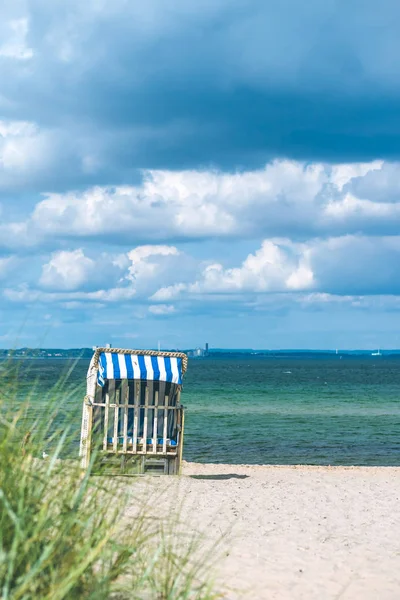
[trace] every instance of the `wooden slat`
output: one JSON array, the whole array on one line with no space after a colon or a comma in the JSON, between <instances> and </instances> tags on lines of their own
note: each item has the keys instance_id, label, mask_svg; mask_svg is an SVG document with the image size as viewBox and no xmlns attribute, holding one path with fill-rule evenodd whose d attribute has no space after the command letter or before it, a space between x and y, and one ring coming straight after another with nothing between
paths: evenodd
<instances>
[{"instance_id":1,"label":"wooden slat","mask_svg":"<svg viewBox=\"0 0 400 600\"><path fill-rule=\"evenodd\" d=\"M111 379L109 380L108 381L108 386L107 390L109 394L110 402L111 403L115 403L115 392L116 384L115 379Z\"/></svg>"},{"instance_id":2,"label":"wooden slat","mask_svg":"<svg viewBox=\"0 0 400 600\"><path fill-rule=\"evenodd\" d=\"M178 418L177 436L178 452L178 458L177 456L178 464L178 469L177 474L181 476L182 470L183 447L184 435L184 418L185 420L184 410L180 404L180 395L181 393L179 388L177 395L176 403L179 410L177 414Z\"/></svg>"},{"instance_id":3,"label":"wooden slat","mask_svg":"<svg viewBox=\"0 0 400 600\"><path fill-rule=\"evenodd\" d=\"M133 440L132 444L133 448L133 453L137 452L138 429L138 420L139 404L140 386L140 382L136 382L135 384L135 388L134 411L134 417L133 436Z\"/></svg>"},{"instance_id":4,"label":"wooden slat","mask_svg":"<svg viewBox=\"0 0 400 600\"><path fill-rule=\"evenodd\" d=\"M113 449L116 454L118 450L118 436L119 414L119 402L120 390L116 390L115 393L115 399L116 401L114 411L114 424L113 445Z\"/></svg>"},{"instance_id":5,"label":"wooden slat","mask_svg":"<svg viewBox=\"0 0 400 600\"><path fill-rule=\"evenodd\" d=\"M93 411L93 407L90 405L85 403L84 407L83 424L82 426L83 432L82 448L83 454L82 453L83 465L82 465L85 469L89 465L91 452L92 440Z\"/></svg>"},{"instance_id":6,"label":"wooden slat","mask_svg":"<svg viewBox=\"0 0 400 600\"><path fill-rule=\"evenodd\" d=\"M135 397L136 381L132 380L128 382L128 424L130 426L131 447L133 451L133 434L134 408Z\"/></svg>"},{"instance_id":7,"label":"wooden slat","mask_svg":"<svg viewBox=\"0 0 400 600\"><path fill-rule=\"evenodd\" d=\"M128 425L128 411L129 391L128 380L122 380L121 385L121 395L124 402L123 423L123 452L126 453L127 449L128 433L127 435Z\"/></svg>"},{"instance_id":8,"label":"wooden slat","mask_svg":"<svg viewBox=\"0 0 400 600\"><path fill-rule=\"evenodd\" d=\"M143 448L142 448L145 455L147 452L147 439L148 417L148 413L149 391L149 387L150 386L146 385L145 390L145 404L144 413L143 434Z\"/></svg>"},{"instance_id":9,"label":"wooden slat","mask_svg":"<svg viewBox=\"0 0 400 600\"><path fill-rule=\"evenodd\" d=\"M116 383L115 379L109 379L107 382L107 391L109 395L109 399L110 409L112 404L116 405L115 404L116 398L115 391L116 387ZM110 422L111 420L112 422L112 418L115 418L115 406L114 408L113 406L114 410L111 414L111 410L109 410L109 421L108 428L112 430L110 432L108 435L113 438L113 431L115 426L114 424L114 428Z\"/></svg>"},{"instance_id":10,"label":"wooden slat","mask_svg":"<svg viewBox=\"0 0 400 600\"><path fill-rule=\"evenodd\" d=\"M184 410L182 407L181 412L181 427L179 443L179 457L178 474L181 475L182 471L183 448L184 436L184 425L185 417Z\"/></svg>"},{"instance_id":11,"label":"wooden slat","mask_svg":"<svg viewBox=\"0 0 400 600\"><path fill-rule=\"evenodd\" d=\"M163 416L164 412L163 409L160 413L160 409L163 405L165 400L166 390L166 382L160 381L158 390L159 388L158 404L159 408L157 412L158 416L158 421L157 430L158 428L157 437L162 439L163 435Z\"/></svg>"},{"instance_id":12,"label":"wooden slat","mask_svg":"<svg viewBox=\"0 0 400 600\"><path fill-rule=\"evenodd\" d=\"M154 435L153 437L154 429L154 413L155 393L155 389L158 385L157 382L152 381L148 381L147 386L148 390L147 401L145 401L145 412L146 410L146 404L148 405L147 426L147 434L150 439L152 439L151 448L150 452L153 453L154 441Z\"/></svg>"},{"instance_id":13,"label":"wooden slat","mask_svg":"<svg viewBox=\"0 0 400 600\"><path fill-rule=\"evenodd\" d=\"M105 408L104 421L104 433L103 446L103 450L107 450L108 438L108 433L109 413L109 395L110 394L106 393L106 403L104 404Z\"/></svg>"},{"instance_id":14,"label":"wooden slat","mask_svg":"<svg viewBox=\"0 0 400 600\"><path fill-rule=\"evenodd\" d=\"M176 407L179 409L177 413L175 413L176 417L176 423L174 423L174 427L176 432L176 438L177 446L179 446L180 440L180 434L182 427L183 410L182 409L180 405L180 392L179 389L176 395Z\"/></svg>"},{"instance_id":15,"label":"wooden slat","mask_svg":"<svg viewBox=\"0 0 400 600\"><path fill-rule=\"evenodd\" d=\"M100 407L94 406L94 402L92 404L94 407L93 412L93 425L92 427L93 433L96 438L96 446L99 437L99 433L103 430L104 418L104 410ZM100 402L104 402L102 395L105 390L99 386L96 386L95 394L94 399Z\"/></svg>"},{"instance_id":16,"label":"wooden slat","mask_svg":"<svg viewBox=\"0 0 400 600\"><path fill-rule=\"evenodd\" d=\"M155 409L154 407L153 429L153 453L156 454L157 452L157 446L158 424L158 409L159 391L155 389L154 396L154 401Z\"/></svg>"},{"instance_id":17,"label":"wooden slat","mask_svg":"<svg viewBox=\"0 0 400 600\"><path fill-rule=\"evenodd\" d=\"M164 409L164 413L163 434L163 451L164 455L166 453L167 441L166 442L167 435L168 415L168 406L169 396L165 395Z\"/></svg>"}]
</instances>

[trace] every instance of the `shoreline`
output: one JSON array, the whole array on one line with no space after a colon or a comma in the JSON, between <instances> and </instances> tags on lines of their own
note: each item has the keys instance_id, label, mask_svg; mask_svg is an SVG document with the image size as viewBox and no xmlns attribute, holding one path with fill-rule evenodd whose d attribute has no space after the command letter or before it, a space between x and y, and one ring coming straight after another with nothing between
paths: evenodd
<instances>
[{"instance_id":1,"label":"shoreline","mask_svg":"<svg viewBox=\"0 0 400 600\"><path fill-rule=\"evenodd\" d=\"M182 460L182 475L186 475L185 469L191 470L193 468L202 467L206 468L211 467L226 469L247 469L262 470L266 469L277 470L281 469L304 470L308 470L312 471L319 470L345 470L367 470L365 471L385 469L386 470L392 470L400 472L400 466L386 465L319 465L297 464L257 464L235 463L216 463L210 462L204 463Z\"/></svg>"}]
</instances>

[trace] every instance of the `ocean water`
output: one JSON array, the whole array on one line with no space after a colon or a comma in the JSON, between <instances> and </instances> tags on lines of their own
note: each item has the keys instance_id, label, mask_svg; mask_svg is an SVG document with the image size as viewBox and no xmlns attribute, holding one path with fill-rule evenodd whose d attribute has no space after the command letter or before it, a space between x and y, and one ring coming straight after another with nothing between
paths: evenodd
<instances>
[{"instance_id":1,"label":"ocean water","mask_svg":"<svg viewBox=\"0 0 400 600\"><path fill-rule=\"evenodd\" d=\"M185 378L182 402L186 408L184 458L189 461L243 464L375 465L400 466L400 357L316 356L290 357L245 357L192 359ZM64 406L63 418L76 433L72 452L78 450L82 401L85 391L85 382L88 360L50 360L15 361L19 369L18 401L22 400L28 392L31 396L31 409L28 420L44 411L44 399L59 379L71 370L62 391L55 392Z\"/></svg>"}]
</instances>

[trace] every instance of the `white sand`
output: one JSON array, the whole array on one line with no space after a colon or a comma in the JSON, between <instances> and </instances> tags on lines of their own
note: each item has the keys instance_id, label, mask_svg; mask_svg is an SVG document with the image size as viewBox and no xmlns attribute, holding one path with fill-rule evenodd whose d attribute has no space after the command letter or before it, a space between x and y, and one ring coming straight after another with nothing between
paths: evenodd
<instances>
[{"instance_id":1,"label":"white sand","mask_svg":"<svg viewBox=\"0 0 400 600\"><path fill-rule=\"evenodd\" d=\"M400 468L370 467L289 467L220 465L185 463L183 478L155 478L150 485L167 486L169 499L185 498L183 516L188 528L206 528L210 538L218 539L223 532L229 532L225 541L220 547L223 557L218 562L219 578L226 590L224 598L299 600L400 600Z\"/></svg>"}]
</instances>

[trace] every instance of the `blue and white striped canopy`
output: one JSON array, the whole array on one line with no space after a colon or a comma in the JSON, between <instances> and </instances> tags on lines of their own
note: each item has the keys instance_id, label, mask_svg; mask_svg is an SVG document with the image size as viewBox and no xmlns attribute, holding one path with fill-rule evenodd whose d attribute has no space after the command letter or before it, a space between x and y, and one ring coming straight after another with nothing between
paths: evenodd
<instances>
[{"instance_id":1,"label":"blue and white striped canopy","mask_svg":"<svg viewBox=\"0 0 400 600\"><path fill-rule=\"evenodd\" d=\"M99 364L97 381L102 388L106 379L132 379L162 381L180 384L182 383L182 359L177 357L140 355L130 354L119 354L115 352L102 352L99 356Z\"/></svg>"}]
</instances>

